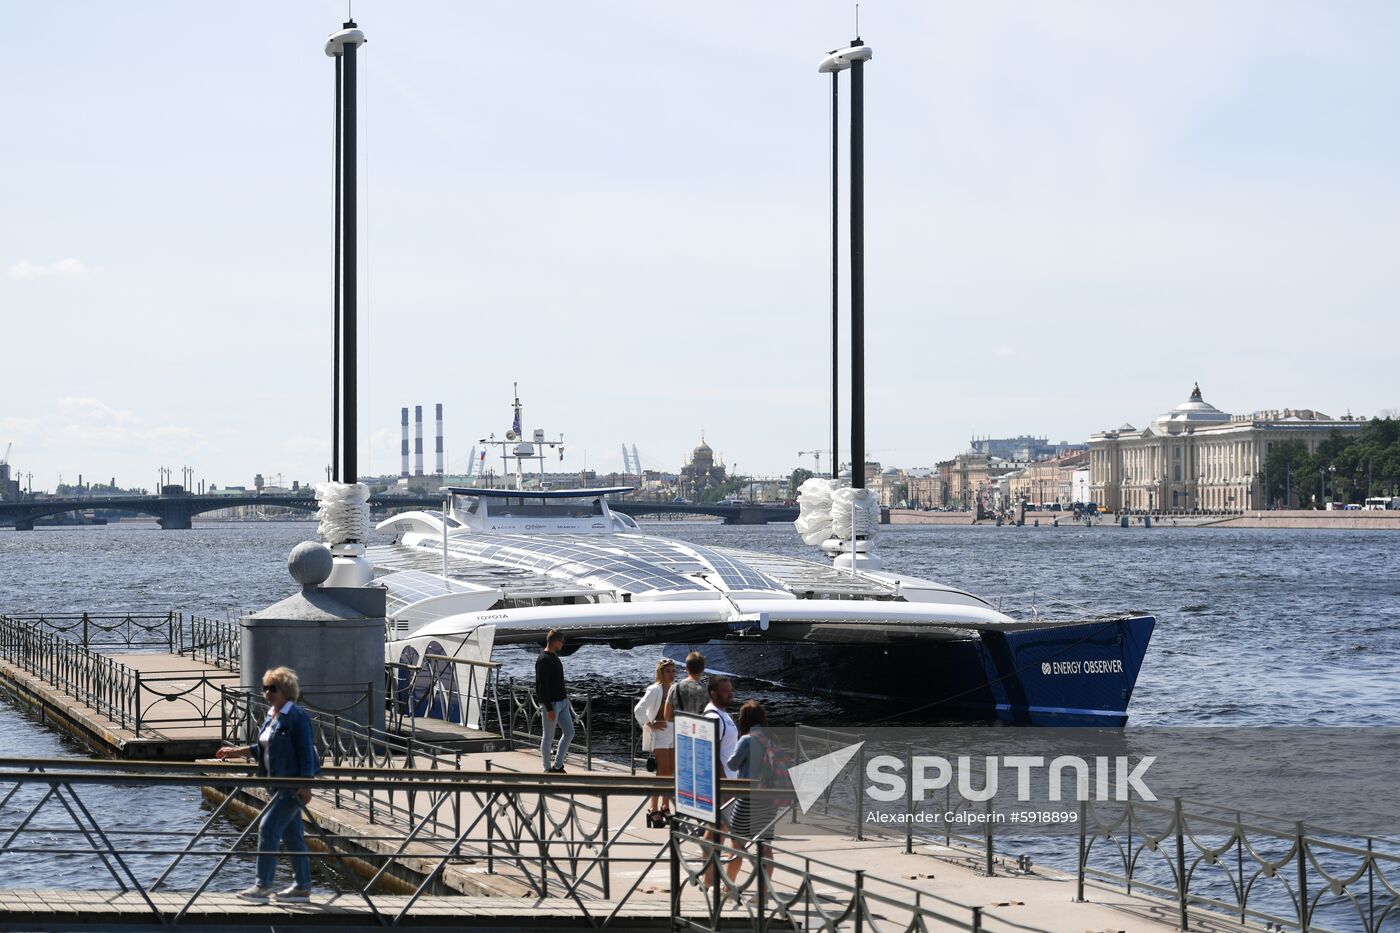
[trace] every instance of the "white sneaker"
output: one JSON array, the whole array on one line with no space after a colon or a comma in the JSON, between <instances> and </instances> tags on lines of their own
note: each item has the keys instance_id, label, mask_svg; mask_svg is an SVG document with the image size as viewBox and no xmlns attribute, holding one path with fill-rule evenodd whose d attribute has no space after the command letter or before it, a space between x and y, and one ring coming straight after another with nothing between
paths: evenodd
<instances>
[{"instance_id":1,"label":"white sneaker","mask_svg":"<svg viewBox=\"0 0 1400 933\"><path fill-rule=\"evenodd\" d=\"M276 898L278 902L308 903L311 898L311 890L308 888L300 888L294 884L276 893Z\"/></svg>"},{"instance_id":2,"label":"white sneaker","mask_svg":"<svg viewBox=\"0 0 1400 933\"><path fill-rule=\"evenodd\" d=\"M273 892L273 887L255 884L237 893L237 896L245 900L264 903L268 901L269 897Z\"/></svg>"}]
</instances>

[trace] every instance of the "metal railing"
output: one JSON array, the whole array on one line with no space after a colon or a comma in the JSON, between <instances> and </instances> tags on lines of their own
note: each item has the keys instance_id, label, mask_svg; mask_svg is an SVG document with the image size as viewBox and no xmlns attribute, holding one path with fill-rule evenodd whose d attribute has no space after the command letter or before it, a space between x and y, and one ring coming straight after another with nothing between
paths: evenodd
<instances>
[{"instance_id":1,"label":"metal railing","mask_svg":"<svg viewBox=\"0 0 1400 933\"><path fill-rule=\"evenodd\" d=\"M1159 896L1175 903L1179 928L1187 930L1192 910L1229 915L1240 922L1261 921L1270 926L1319 933L1344 930L1379 931L1387 920L1400 914L1400 841L1369 837L1180 798L1152 801L1132 800L1114 804L1116 814L1108 817L1099 806L1080 804L1077 898L1083 900L1086 881L1093 880Z\"/></svg>"},{"instance_id":2,"label":"metal railing","mask_svg":"<svg viewBox=\"0 0 1400 933\"><path fill-rule=\"evenodd\" d=\"M140 676L139 672L35 621L35 617L0 616L0 658L36 677L125 729L135 725L139 717Z\"/></svg>"},{"instance_id":3,"label":"metal railing","mask_svg":"<svg viewBox=\"0 0 1400 933\"><path fill-rule=\"evenodd\" d=\"M212 619L201 617L191 617L186 625L181 628L182 641L179 650L180 654L189 656L193 660L238 672L241 664L241 630L239 622L233 619Z\"/></svg>"},{"instance_id":4,"label":"metal railing","mask_svg":"<svg viewBox=\"0 0 1400 933\"><path fill-rule=\"evenodd\" d=\"M499 721L499 732L514 747L538 746L542 742L544 712L532 685L517 683L512 677L505 686L506 701L503 720ZM576 731L569 755L575 760L582 759L584 770L592 770L593 758L592 733L592 697L585 694L582 698L575 696L570 698ZM571 750L581 739L583 748L580 753Z\"/></svg>"},{"instance_id":5,"label":"metal railing","mask_svg":"<svg viewBox=\"0 0 1400 933\"><path fill-rule=\"evenodd\" d=\"M246 766L172 763L150 772L148 763L87 760L0 758L0 865L57 860L67 869L44 884L49 890L69 879L102 896L68 898L64 910L101 929L126 925L203 928L212 912L226 920L238 903L227 893L248 883L256 850L262 801L278 790L307 787L315 796L303 813L313 860L343 894L323 924L412 928L422 904L424 925L441 924L444 909L468 927L480 900L463 898L459 908L449 902L490 876L535 900L501 897L491 913L515 909L541 929L564 907L564 924L636 928L641 918L679 930L915 930L1030 931L1015 915L1017 904L973 907L910 885L780 848L755 848L749 840L715 841L701 827L679 820L665 835L641 829L646 797L666 787L664 780L593 774L559 776L399 769L390 777L374 768L335 767L314 778L258 778ZM100 805L98 799L111 788L127 793L214 791L202 819L154 830L145 811ZM328 801L389 792L388 780L400 791L420 794L419 807L372 827L329 816ZM738 859L737 878L707 893L701 889L706 869L728 859ZM7 904L45 904L42 893L0 898ZM451 827L436 814L454 805L463 815ZM746 788L726 782L726 797ZM118 900L141 911L119 913Z\"/></svg>"},{"instance_id":6,"label":"metal railing","mask_svg":"<svg viewBox=\"0 0 1400 933\"><path fill-rule=\"evenodd\" d=\"M149 614L130 613L120 614L95 614L84 612L65 614L5 614L0 618L31 629L56 635L87 648L162 648L173 652L180 643L182 618L179 613Z\"/></svg>"},{"instance_id":7,"label":"metal railing","mask_svg":"<svg viewBox=\"0 0 1400 933\"><path fill-rule=\"evenodd\" d=\"M1078 850L1064 846L1063 856L1045 860L1076 872L1078 900L1084 900L1086 884L1095 883L1164 899L1176 909L1178 927L1189 930L1192 915L1265 923L1272 927L1316 933L1376 933L1400 915L1400 840L1362 835L1180 797L1078 806ZM998 851L997 831L1010 832L1018 849L1029 840L998 819L995 800L973 801L962 796L950 782L932 798L915 804L907 781L905 801L879 805L883 812L933 807L942 815L935 828L916 832L917 820L899 819L883 835L903 831L905 852L913 852L916 842L933 842L974 855L978 869L991 877L1017 857ZM800 819L863 838L868 831L864 817L874 805L866 799L864 775L868 747L856 752L855 767L846 769ZM797 760L809 760L861 740L852 733L801 726L796 730ZM905 757L904 774L912 773L913 761ZM898 754L898 749L882 748L880 754Z\"/></svg>"},{"instance_id":8,"label":"metal railing","mask_svg":"<svg viewBox=\"0 0 1400 933\"><path fill-rule=\"evenodd\" d=\"M436 654L426 654L418 664L391 662L385 663L387 715L390 729L415 735L418 718L431 719L473 729L483 729L488 721L503 722L498 685L500 663L458 658ZM464 694L468 699L464 705L460 699Z\"/></svg>"},{"instance_id":9,"label":"metal railing","mask_svg":"<svg viewBox=\"0 0 1400 933\"><path fill-rule=\"evenodd\" d=\"M672 931L689 930L703 933L747 929L760 933L775 929L827 931L897 930L1032 931L1042 929L1003 914L1014 913L1020 902L971 906L933 893L926 889L768 844L760 845L742 838L719 841L702 826L683 819L673 819L670 853ZM689 884L709 891L702 905L686 905L680 895Z\"/></svg>"}]
</instances>

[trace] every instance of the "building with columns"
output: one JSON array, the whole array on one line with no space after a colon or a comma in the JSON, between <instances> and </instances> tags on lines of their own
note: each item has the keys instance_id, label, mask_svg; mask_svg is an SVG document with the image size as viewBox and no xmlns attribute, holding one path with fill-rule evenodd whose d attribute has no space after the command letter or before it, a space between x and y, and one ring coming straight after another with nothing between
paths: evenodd
<instances>
[{"instance_id":1,"label":"building with columns","mask_svg":"<svg viewBox=\"0 0 1400 933\"><path fill-rule=\"evenodd\" d=\"M1261 473L1269 448L1277 441L1301 439L1311 452L1335 431L1358 431L1365 420L1348 417L1336 419L1310 409L1287 409L1255 412L1247 415L1230 415L1205 401L1197 384L1187 400L1154 419L1147 428L1139 430L1128 424L1089 436L1090 496L1103 510L1216 510L1239 511L1264 508Z\"/></svg>"}]
</instances>

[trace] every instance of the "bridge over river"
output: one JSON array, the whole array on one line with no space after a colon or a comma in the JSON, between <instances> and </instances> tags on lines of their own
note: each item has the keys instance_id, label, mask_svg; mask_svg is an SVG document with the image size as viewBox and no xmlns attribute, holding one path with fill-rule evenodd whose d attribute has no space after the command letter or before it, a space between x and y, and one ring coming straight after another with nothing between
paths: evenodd
<instances>
[{"instance_id":1,"label":"bridge over river","mask_svg":"<svg viewBox=\"0 0 1400 933\"><path fill-rule=\"evenodd\" d=\"M16 530L33 530L36 520L50 516L99 510L125 511L155 516L163 529L191 529L194 516L209 512L248 506L275 507L314 512L318 506L312 495L215 495L175 494L158 496L121 496L34 500L0 503L0 525L13 525ZM608 501L611 509L634 516L681 516L700 515L721 518L725 524L751 525L794 521L799 513L797 507L740 503L706 504L620 499ZM370 497L371 510L382 513L400 509L441 507L442 497L437 495L380 495Z\"/></svg>"}]
</instances>

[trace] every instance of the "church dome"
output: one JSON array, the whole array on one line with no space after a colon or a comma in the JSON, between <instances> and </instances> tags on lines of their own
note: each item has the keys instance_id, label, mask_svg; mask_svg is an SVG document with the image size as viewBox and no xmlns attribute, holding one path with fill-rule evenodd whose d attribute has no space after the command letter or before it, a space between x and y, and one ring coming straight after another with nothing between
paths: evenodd
<instances>
[{"instance_id":1,"label":"church dome","mask_svg":"<svg viewBox=\"0 0 1400 933\"><path fill-rule=\"evenodd\" d=\"M1204 401L1198 384L1193 387L1189 399L1156 418L1154 424L1171 426L1200 425L1228 422L1231 416Z\"/></svg>"},{"instance_id":2,"label":"church dome","mask_svg":"<svg viewBox=\"0 0 1400 933\"><path fill-rule=\"evenodd\" d=\"M713 453L712 449L706 442L703 437L700 444L693 449L692 456L693 459L699 459L703 457L710 457Z\"/></svg>"}]
</instances>

